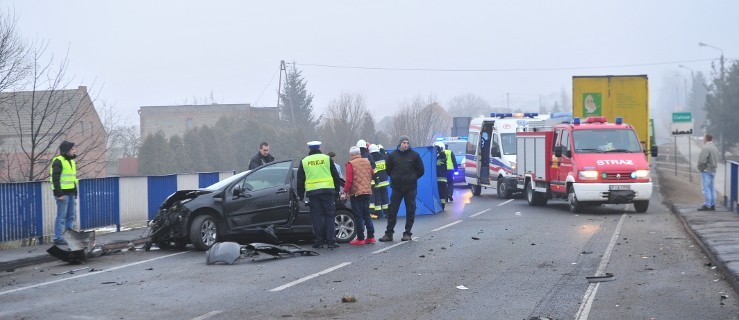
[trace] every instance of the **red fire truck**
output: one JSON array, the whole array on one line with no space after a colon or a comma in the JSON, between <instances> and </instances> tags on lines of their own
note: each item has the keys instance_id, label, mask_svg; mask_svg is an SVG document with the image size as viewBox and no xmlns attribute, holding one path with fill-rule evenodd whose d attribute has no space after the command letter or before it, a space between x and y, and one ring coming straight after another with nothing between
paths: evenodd
<instances>
[{"instance_id":1,"label":"red fire truck","mask_svg":"<svg viewBox=\"0 0 739 320\"><path fill-rule=\"evenodd\" d=\"M642 213L647 211L652 190L649 166L646 155L633 127L616 118L615 123L608 123L606 117L588 117L582 124L578 117L570 123L557 124L550 127L528 128L516 133L517 147L517 161L516 174L506 179L507 186L525 193L529 206L545 206L548 200L558 198L567 200L571 213L582 212L585 206L591 205L632 203L636 212ZM652 148L651 153L653 157L657 155L657 148Z\"/></svg>"}]
</instances>

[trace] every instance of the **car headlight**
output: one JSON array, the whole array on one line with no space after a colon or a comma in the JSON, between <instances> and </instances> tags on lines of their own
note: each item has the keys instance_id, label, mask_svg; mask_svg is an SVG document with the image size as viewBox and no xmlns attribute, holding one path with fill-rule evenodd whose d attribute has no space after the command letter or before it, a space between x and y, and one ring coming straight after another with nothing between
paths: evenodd
<instances>
[{"instance_id":1,"label":"car headlight","mask_svg":"<svg viewBox=\"0 0 739 320\"><path fill-rule=\"evenodd\" d=\"M632 178L637 179L643 179L648 178L650 177L650 173L649 170L636 170L636 171L632 173Z\"/></svg>"},{"instance_id":2,"label":"car headlight","mask_svg":"<svg viewBox=\"0 0 739 320\"><path fill-rule=\"evenodd\" d=\"M510 162L510 166L512 171L515 171L516 169L516 162Z\"/></svg>"},{"instance_id":3,"label":"car headlight","mask_svg":"<svg viewBox=\"0 0 739 320\"><path fill-rule=\"evenodd\" d=\"M579 179L584 180L596 180L598 176L598 172L593 170L585 170L583 171L579 171L578 174Z\"/></svg>"}]
</instances>

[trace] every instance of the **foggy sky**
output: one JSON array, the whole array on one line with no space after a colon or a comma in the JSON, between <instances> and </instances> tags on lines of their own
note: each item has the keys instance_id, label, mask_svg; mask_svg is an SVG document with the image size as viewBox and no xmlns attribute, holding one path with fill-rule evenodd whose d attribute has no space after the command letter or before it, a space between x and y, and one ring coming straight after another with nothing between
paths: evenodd
<instances>
[{"instance_id":1,"label":"foggy sky","mask_svg":"<svg viewBox=\"0 0 739 320\"><path fill-rule=\"evenodd\" d=\"M343 92L363 94L377 121L397 108L405 100L433 94L444 107L456 95L472 93L488 100L494 107L509 106L538 111L540 95L543 103L550 106L564 89L570 96L572 75L648 74L652 109L675 107L675 103L654 94L665 86L682 86L691 71L677 66L681 64L710 76L711 60L719 59L720 51L696 45L701 41L722 49L727 60L739 57L739 1L411 1L38 1L0 0L0 8L16 13L18 30L30 41L48 41L48 51L57 59L69 54L68 76L74 76L73 85L88 85L99 101L113 105L128 122L138 122L137 109L142 106L181 104L213 95L218 103L248 103L259 106L276 106L277 74L280 60L297 63L314 95L315 113L319 114ZM434 69L438 71L380 70L310 66L317 65L395 69Z\"/></svg>"}]
</instances>

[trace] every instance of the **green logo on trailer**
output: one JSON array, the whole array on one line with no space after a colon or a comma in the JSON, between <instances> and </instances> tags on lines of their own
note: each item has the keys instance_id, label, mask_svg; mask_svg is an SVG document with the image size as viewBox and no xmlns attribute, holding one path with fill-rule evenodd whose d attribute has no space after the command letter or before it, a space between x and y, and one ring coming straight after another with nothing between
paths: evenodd
<instances>
[{"instance_id":1,"label":"green logo on trailer","mask_svg":"<svg viewBox=\"0 0 739 320\"><path fill-rule=\"evenodd\" d=\"M582 99L583 103L583 117L594 116L602 116L602 104L601 93L583 93Z\"/></svg>"}]
</instances>

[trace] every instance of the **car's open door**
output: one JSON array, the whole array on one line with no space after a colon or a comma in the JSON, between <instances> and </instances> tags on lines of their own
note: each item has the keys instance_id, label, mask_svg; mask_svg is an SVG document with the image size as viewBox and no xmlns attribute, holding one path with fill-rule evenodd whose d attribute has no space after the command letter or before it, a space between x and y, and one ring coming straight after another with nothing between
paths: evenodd
<instances>
[{"instance_id":1,"label":"car's open door","mask_svg":"<svg viewBox=\"0 0 739 320\"><path fill-rule=\"evenodd\" d=\"M249 228L273 225L279 226L289 224L292 218L293 192L291 185L292 173L292 159L268 164L258 168L248 174L226 194L225 214L232 228Z\"/></svg>"}]
</instances>

